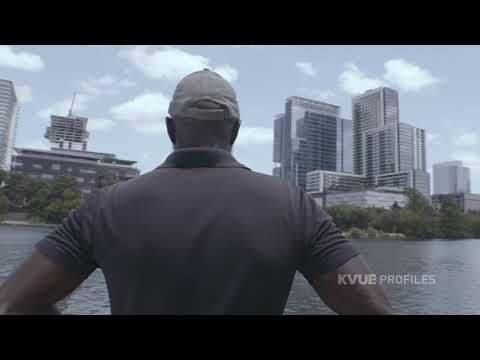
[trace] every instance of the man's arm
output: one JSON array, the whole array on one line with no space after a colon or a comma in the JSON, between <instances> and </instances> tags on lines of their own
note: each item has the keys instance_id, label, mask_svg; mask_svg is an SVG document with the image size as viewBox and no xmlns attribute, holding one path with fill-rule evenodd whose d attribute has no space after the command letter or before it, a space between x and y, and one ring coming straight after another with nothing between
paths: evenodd
<instances>
[{"instance_id":1,"label":"man's arm","mask_svg":"<svg viewBox=\"0 0 480 360\"><path fill-rule=\"evenodd\" d=\"M322 210L308 194L302 194L301 201L301 207L300 233L305 244L303 260L298 268L322 299L331 309L340 314L391 314L392 312L384 291L380 286L371 281L374 276L351 241L345 239L330 217Z\"/></svg>"},{"instance_id":2,"label":"man's arm","mask_svg":"<svg viewBox=\"0 0 480 360\"><path fill-rule=\"evenodd\" d=\"M86 277L72 272L67 272L61 267L52 262L38 251L36 249L33 254L0 286L0 314L51 314L60 313L56 310L54 305L65 297L81 284Z\"/></svg>"},{"instance_id":3,"label":"man's arm","mask_svg":"<svg viewBox=\"0 0 480 360\"><path fill-rule=\"evenodd\" d=\"M313 278L312 285L317 293L324 302L329 307L338 314L363 315L387 315L393 313L383 288L374 282L364 284L372 273L360 255L357 255L338 268L334 271L318 275ZM360 275L360 283L358 278L353 275Z\"/></svg>"}]
</instances>

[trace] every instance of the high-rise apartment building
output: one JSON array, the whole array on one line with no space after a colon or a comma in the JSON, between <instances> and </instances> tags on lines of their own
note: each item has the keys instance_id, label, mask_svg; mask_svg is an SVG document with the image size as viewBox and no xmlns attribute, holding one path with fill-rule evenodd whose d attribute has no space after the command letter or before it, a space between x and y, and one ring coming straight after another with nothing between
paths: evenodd
<instances>
[{"instance_id":1,"label":"high-rise apartment building","mask_svg":"<svg viewBox=\"0 0 480 360\"><path fill-rule=\"evenodd\" d=\"M471 192L470 176L470 169L464 166L461 161L449 161L447 162L437 163L433 165L434 194L446 194L469 193Z\"/></svg>"},{"instance_id":2,"label":"high-rise apartment building","mask_svg":"<svg viewBox=\"0 0 480 360\"><path fill-rule=\"evenodd\" d=\"M6 171L10 170L16 133L18 116L18 101L15 90L15 87L12 81L0 79L0 168Z\"/></svg>"},{"instance_id":3,"label":"high-rise apartment building","mask_svg":"<svg viewBox=\"0 0 480 360\"><path fill-rule=\"evenodd\" d=\"M399 121L399 101L398 94L395 90L384 87L366 91L366 92L353 98L352 108L353 116L353 153L354 173L365 176L369 187L395 187L399 188L412 187L420 192L428 199L430 195L429 175L426 168L425 130L410 125Z\"/></svg>"},{"instance_id":4,"label":"high-rise apartment building","mask_svg":"<svg viewBox=\"0 0 480 360\"><path fill-rule=\"evenodd\" d=\"M276 116L274 120L274 136L273 159L276 166L273 170L273 174L282 178L305 189L306 185L306 174L312 170L341 171L352 172L351 157L351 148L352 144L351 135L352 128L351 121L339 118L339 106L295 96L286 99L285 113Z\"/></svg>"},{"instance_id":5,"label":"high-rise apartment building","mask_svg":"<svg viewBox=\"0 0 480 360\"><path fill-rule=\"evenodd\" d=\"M274 129L273 152L273 161L275 164L273 171L273 176L281 176L282 151L283 135L283 128L284 114L277 114L274 119Z\"/></svg>"},{"instance_id":6,"label":"high-rise apartment building","mask_svg":"<svg viewBox=\"0 0 480 360\"><path fill-rule=\"evenodd\" d=\"M381 127L368 130L363 133L363 166L365 176L372 179L374 176L378 175L415 169L420 170L426 170L425 130L403 123L392 123Z\"/></svg>"},{"instance_id":7,"label":"high-rise apartment building","mask_svg":"<svg viewBox=\"0 0 480 360\"><path fill-rule=\"evenodd\" d=\"M355 174L365 175L364 162L364 154L363 133L368 130L377 128L391 124L395 124L399 122L399 103L398 94L395 90L385 87L366 91L365 93L353 97L352 102L353 138L353 169Z\"/></svg>"},{"instance_id":8,"label":"high-rise apartment building","mask_svg":"<svg viewBox=\"0 0 480 360\"><path fill-rule=\"evenodd\" d=\"M336 171L344 173L353 173L353 124L352 120L339 118L337 122L337 162Z\"/></svg>"}]
</instances>

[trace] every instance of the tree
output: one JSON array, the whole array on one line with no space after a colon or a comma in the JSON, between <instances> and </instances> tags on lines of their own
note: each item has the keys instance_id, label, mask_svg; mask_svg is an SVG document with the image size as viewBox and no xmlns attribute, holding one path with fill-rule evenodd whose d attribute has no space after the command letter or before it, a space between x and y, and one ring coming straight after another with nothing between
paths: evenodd
<instances>
[{"instance_id":1,"label":"tree","mask_svg":"<svg viewBox=\"0 0 480 360\"><path fill-rule=\"evenodd\" d=\"M81 205L83 201L82 196L78 188L78 184L74 178L62 176L57 178L51 186L46 186L40 187L32 199L30 210L31 215L35 216L49 223L60 223L69 213L73 209Z\"/></svg>"},{"instance_id":2,"label":"tree","mask_svg":"<svg viewBox=\"0 0 480 360\"><path fill-rule=\"evenodd\" d=\"M465 220L463 212L458 208L453 200L448 197L446 197L441 200L441 206L439 212L439 229L441 237L448 239L455 239L462 238L465 227Z\"/></svg>"},{"instance_id":3,"label":"tree","mask_svg":"<svg viewBox=\"0 0 480 360\"><path fill-rule=\"evenodd\" d=\"M4 193L0 192L0 222L3 222L5 219L5 215L8 213L9 203L7 196Z\"/></svg>"},{"instance_id":4,"label":"tree","mask_svg":"<svg viewBox=\"0 0 480 360\"><path fill-rule=\"evenodd\" d=\"M407 200L406 208L413 211L427 213L432 211L429 201L417 190L412 188L406 188L405 193Z\"/></svg>"},{"instance_id":5,"label":"tree","mask_svg":"<svg viewBox=\"0 0 480 360\"><path fill-rule=\"evenodd\" d=\"M32 191L31 197L28 206L29 217L32 218L44 219L44 213L45 209L48 205L50 192L50 186L45 183L38 183Z\"/></svg>"},{"instance_id":6,"label":"tree","mask_svg":"<svg viewBox=\"0 0 480 360\"><path fill-rule=\"evenodd\" d=\"M8 173L5 171L1 169L0 170L0 187L2 187L2 184L7 181L8 177Z\"/></svg>"},{"instance_id":7,"label":"tree","mask_svg":"<svg viewBox=\"0 0 480 360\"><path fill-rule=\"evenodd\" d=\"M15 210L18 209L22 209L26 206L28 199L28 194L30 187L31 189L32 181L28 176L20 173L13 173L8 176L6 182L5 189L6 195L10 203L10 207Z\"/></svg>"}]
</instances>

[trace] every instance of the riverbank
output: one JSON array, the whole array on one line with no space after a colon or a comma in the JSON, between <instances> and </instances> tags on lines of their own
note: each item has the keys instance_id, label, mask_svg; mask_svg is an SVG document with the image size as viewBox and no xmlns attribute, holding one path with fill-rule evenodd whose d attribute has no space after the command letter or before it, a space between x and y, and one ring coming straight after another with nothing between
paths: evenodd
<instances>
[{"instance_id":1,"label":"riverbank","mask_svg":"<svg viewBox=\"0 0 480 360\"><path fill-rule=\"evenodd\" d=\"M388 233L372 228L367 229L366 231L361 229L355 228L354 228L342 233L344 237L351 240L356 239L375 239L398 240L404 240L409 239L405 234L401 233Z\"/></svg>"},{"instance_id":2,"label":"riverbank","mask_svg":"<svg viewBox=\"0 0 480 360\"><path fill-rule=\"evenodd\" d=\"M49 229L53 229L59 226L54 224L36 223L20 221L5 221L0 223L0 227L7 227L28 228Z\"/></svg>"}]
</instances>

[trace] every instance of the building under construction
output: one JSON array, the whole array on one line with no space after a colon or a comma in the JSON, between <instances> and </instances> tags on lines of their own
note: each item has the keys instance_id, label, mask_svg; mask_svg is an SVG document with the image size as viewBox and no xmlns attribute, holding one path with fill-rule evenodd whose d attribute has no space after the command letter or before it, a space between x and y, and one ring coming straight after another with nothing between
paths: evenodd
<instances>
[{"instance_id":1,"label":"building under construction","mask_svg":"<svg viewBox=\"0 0 480 360\"><path fill-rule=\"evenodd\" d=\"M57 148L71 150L77 150L86 151L89 134L87 128L88 118L76 116L73 115L73 109L75 102L75 98L76 94L73 94L72 103L69 112L67 116L51 115L51 125L46 130L44 137L50 141L51 148Z\"/></svg>"},{"instance_id":2,"label":"building under construction","mask_svg":"<svg viewBox=\"0 0 480 360\"><path fill-rule=\"evenodd\" d=\"M67 116L51 115L51 125L46 129L45 138L49 140L52 148L57 147L61 149L78 150L86 151L89 134L87 130L87 125L88 119L84 117L77 117L70 114Z\"/></svg>"},{"instance_id":3,"label":"building under construction","mask_svg":"<svg viewBox=\"0 0 480 360\"><path fill-rule=\"evenodd\" d=\"M72 101L72 107L67 116L51 115L51 125L46 130L45 137L50 141L51 150L15 148L12 165L12 172L24 174L34 179L51 182L60 176L68 176L76 179L80 190L84 195L92 193L96 189L109 185L118 181L126 181L139 175L139 170L135 167L136 161L121 159L112 154L87 151L87 146L89 135L87 130L88 118L75 116L71 113L75 101Z\"/></svg>"}]
</instances>

